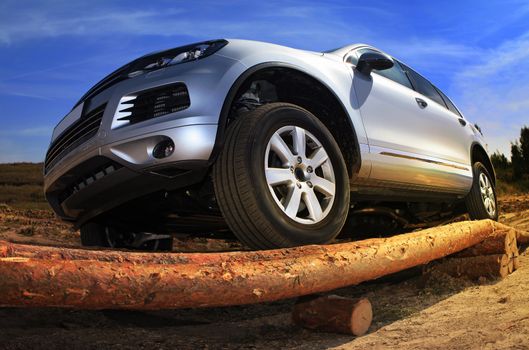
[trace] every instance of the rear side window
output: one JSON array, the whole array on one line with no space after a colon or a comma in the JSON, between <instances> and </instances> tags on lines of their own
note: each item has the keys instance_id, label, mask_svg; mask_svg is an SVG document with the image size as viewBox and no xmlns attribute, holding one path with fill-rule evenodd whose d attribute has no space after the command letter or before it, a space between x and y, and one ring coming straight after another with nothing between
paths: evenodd
<instances>
[{"instance_id":1,"label":"rear side window","mask_svg":"<svg viewBox=\"0 0 529 350\"><path fill-rule=\"evenodd\" d=\"M393 67L389 69L379 71L374 69L373 72L409 88L413 89L411 84L408 78L397 63L396 60ZM360 56L366 52L377 52L368 48L362 48L355 51L355 53L351 55L347 58L347 62L356 65Z\"/></svg>"},{"instance_id":2,"label":"rear side window","mask_svg":"<svg viewBox=\"0 0 529 350\"><path fill-rule=\"evenodd\" d=\"M409 75L415 86L415 90L425 96L438 103L442 106L446 108L446 104L445 104L443 99L435 87L427 80L419 74L407 66L401 63L401 65L406 71Z\"/></svg>"},{"instance_id":3,"label":"rear side window","mask_svg":"<svg viewBox=\"0 0 529 350\"><path fill-rule=\"evenodd\" d=\"M451 101L441 90L437 89L438 91L441 95L448 109L457 115L457 116L462 117L461 113L459 111Z\"/></svg>"}]
</instances>

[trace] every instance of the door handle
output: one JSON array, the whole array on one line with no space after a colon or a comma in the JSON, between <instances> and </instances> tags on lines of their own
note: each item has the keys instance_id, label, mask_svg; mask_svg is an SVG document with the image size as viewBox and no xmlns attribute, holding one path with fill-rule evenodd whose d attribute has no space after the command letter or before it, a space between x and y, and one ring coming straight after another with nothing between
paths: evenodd
<instances>
[{"instance_id":1,"label":"door handle","mask_svg":"<svg viewBox=\"0 0 529 350\"><path fill-rule=\"evenodd\" d=\"M462 118L458 118L458 120L461 125L462 126L466 126L467 122Z\"/></svg>"},{"instance_id":2,"label":"door handle","mask_svg":"<svg viewBox=\"0 0 529 350\"><path fill-rule=\"evenodd\" d=\"M420 108L423 109L427 107L428 105L428 103L422 99L421 98L417 98L415 99Z\"/></svg>"}]
</instances>

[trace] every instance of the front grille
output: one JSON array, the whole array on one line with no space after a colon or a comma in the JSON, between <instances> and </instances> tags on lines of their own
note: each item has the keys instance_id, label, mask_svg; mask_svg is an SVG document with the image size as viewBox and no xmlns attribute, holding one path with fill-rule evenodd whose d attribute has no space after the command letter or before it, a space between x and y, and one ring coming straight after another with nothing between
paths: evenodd
<instances>
[{"instance_id":1,"label":"front grille","mask_svg":"<svg viewBox=\"0 0 529 350\"><path fill-rule=\"evenodd\" d=\"M125 96L119 106L116 114L118 123L128 122L130 124L141 122L149 119L158 117L183 110L190 106L190 102L188 90L184 84L180 83L152 89L139 93L135 96Z\"/></svg>"},{"instance_id":2,"label":"front grille","mask_svg":"<svg viewBox=\"0 0 529 350\"><path fill-rule=\"evenodd\" d=\"M47 173L57 162L74 149L95 136L99 129L106 105L106 103L82 117L59 136L51 145L46 155L45 164L45 172Z\"/></svg>"}]
</instances>

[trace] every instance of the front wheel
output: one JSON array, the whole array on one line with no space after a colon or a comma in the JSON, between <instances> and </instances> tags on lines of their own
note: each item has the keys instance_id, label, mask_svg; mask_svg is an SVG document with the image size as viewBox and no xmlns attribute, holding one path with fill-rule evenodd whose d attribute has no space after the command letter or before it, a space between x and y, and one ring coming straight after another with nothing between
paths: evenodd
<instances>
[{"instance_id":1,"label":"front wheel","mask_svg":"<svg viewBox=\"0 0 529 350\"><path fill-rule=\"evenodd\" d=\"M216 195L222 214L233 232L244 244L256 249L263 249L330 242L340 231L348 214L350 191L345 163L338 145L326 127L311 113L295 105L284 103L271 103L249 112L232 123L229 128L224 148L214 167L214 183Z\"/></svg>"},{"instance_id":2,"label":"front wheel","mask_svg":"<svg viewBox=\"0 0 529 350\"><path fill-rule=\"evenodd\" d=\"M470 192L466 198L466 204L469 215L472 220L487 219L497 220L498 218L497 198L494 184L491 176L483 164L477 161L473 166L473 184Z\"/></svg>"}]
</instances>

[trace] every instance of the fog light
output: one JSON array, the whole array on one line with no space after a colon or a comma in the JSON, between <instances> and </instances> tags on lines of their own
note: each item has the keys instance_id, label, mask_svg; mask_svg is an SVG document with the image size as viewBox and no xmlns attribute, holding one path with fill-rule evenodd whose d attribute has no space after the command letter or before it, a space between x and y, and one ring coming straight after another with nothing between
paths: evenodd
<instances>
[{"instance_id":1,"label":"fog light","mask_svg":"<svg viewBox=\"0 0 529 350\"><path fill-rule=\"evenodd\" d=\"M174 151L175 147L174 143L172 140L168 139L163 141L162 141L155 146L152 153L154 158L160 159L168 157L172 155Z\"/></svg>"}]
</instances>

